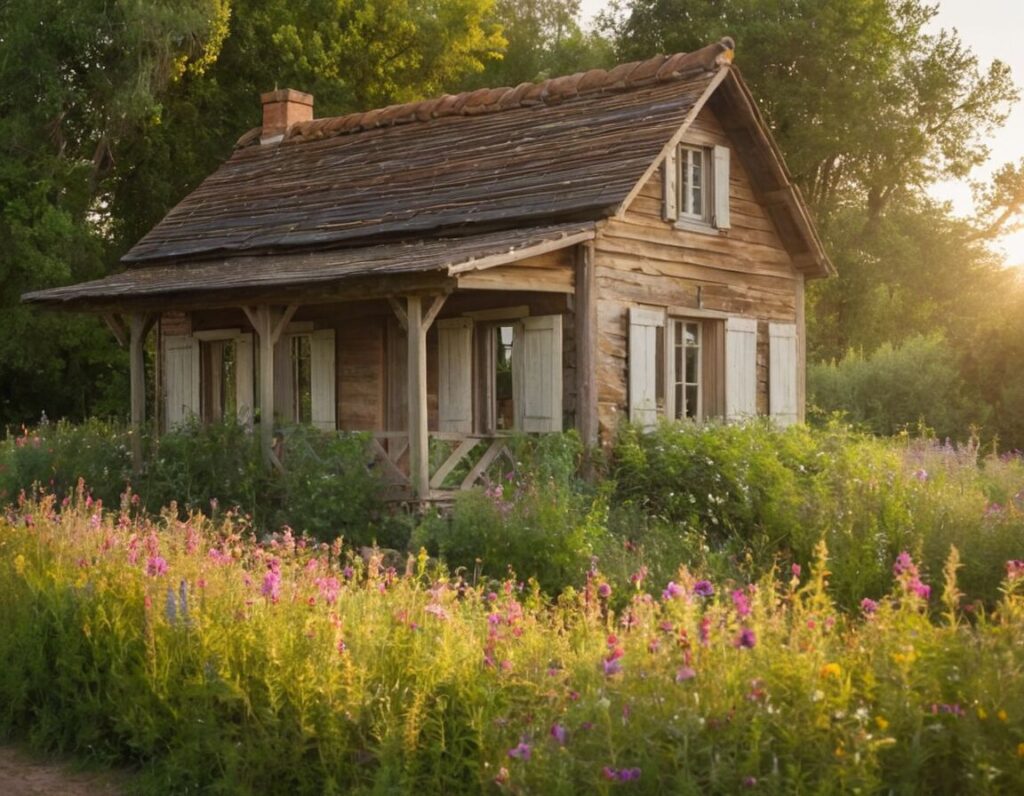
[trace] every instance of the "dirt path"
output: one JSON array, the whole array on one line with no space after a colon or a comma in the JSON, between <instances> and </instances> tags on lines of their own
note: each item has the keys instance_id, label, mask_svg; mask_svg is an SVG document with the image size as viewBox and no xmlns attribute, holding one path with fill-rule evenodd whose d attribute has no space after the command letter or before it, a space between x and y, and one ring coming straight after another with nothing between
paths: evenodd
<instances>
[{"instance_id":1,"label":"dirt path","mask_svg":"<svg viewBox=\"0 0 1024 796\"><path fill-rule=\"evenodd\" d=\"M64 763L37 759L14 747L2 746L0 750L0 793L4 796L122 796L125 790L117 784L120 777L104 772L77 772Z\"/></svg>"}]
</instances>

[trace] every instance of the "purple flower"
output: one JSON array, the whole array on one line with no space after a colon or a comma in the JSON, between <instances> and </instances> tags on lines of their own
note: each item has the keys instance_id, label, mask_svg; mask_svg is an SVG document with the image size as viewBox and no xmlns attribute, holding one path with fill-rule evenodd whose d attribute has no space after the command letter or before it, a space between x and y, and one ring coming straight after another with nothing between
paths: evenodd
<instances>
[{"instance_id":1,"label":"purple flower","mask_svg":"<svg viewBox=\"0 0 1024 796\"><path fill-rule=\"evenodd\" d=\"M743 617L749 615L751 609L749 601L745 593L741 590L734 590L730 595L738 616Z\"/></svg>"},{"instance_id":2,"label":"purple flower","mask_svg":"<svg viewBox=\"0 0 1024 796\"><path fill-rule=\"evenodd\" d=\"M621 664L617 658L609 658L611 659L604 660L602 665L605 676L612 676L621 672L622 668Z\"/></svg>"},{"instance_id":3,"label":"purple flower","mask_svg":"<svg viewBox=\"0 0 1024 796\"><path fill-rule=\"evenodd\" d=\"M351 580L354 576L354 569L350 566L346 566L343 570L342 575L347 580Z\"/></svg>"},{"instance_id":4,"label":"purple flower","mask_svg":"<svg viewBox=\"0 0 1024 796\"><path fill-rule=\"evenodd\" d=\"M753 630L745 627L736 638L733 643L735 647L751 649L756 646L756 636Z\"/></svg>"},{"instance_id":5,"label":"purple flower","mask_svg":"<svg viewBox=\"0 0 1024 796\"><path fill-rule=\"evenodd\" d=\"M696 677L696 672L691 666L682 666L678 668L675 678L675 682L680 683L685 682Z\"/></svg>"},{"instance_id":6,"label":"purple flower","mask_svg":"<svg viewBox=\"0 0 1024 796\"><path fill-rule=\"evenodd\" d=\"M684 594L683 590L679 585L672 581L670 581L667 585L662 594L663 600L667 601L678 598Z\"/></svg>"},{"instance_id":7,"label":"purple flower","mask_svg":"<svg viewBox=\"0 0 1024 796\"><path fill-rule=\"evenodd\" d=\"M606 599L611 596L612 590L610 585L606 583L601 583L598 588L598 594L601 598Z\"/></svg>"},{"instance_id":8,"label":"purple flower","mask_svg":"<svg viewBox=\"0 0 1024 796\"><path fill-rule=\"evenodd\" d=\"M532 753L532 747L524 741L522 741L516 746L508 751L508 756L512 758L526 761L530 760Z\"/></svg>"},{"instance_id":9,"label":"purple flower","mask_svg":"<svg viewBox=\"0 0 1024 796\"><path fill-rule=\"evenodd\" d=\"M162 557L158 555L154 555L149 557L147 564L147 574L152 577L160 576L167 573L168 567L166 560Z\"/></svg>"},{"instance_id":10,"label":"purple flower","mask_svg":"<svg viewBox=\"0 0 1024 796\"><path fill-rule=\"evenodd\" d=\"M902 551L898 556L893 566L893 574L898 577L906 572L917 572L916 568L910 555L907 551Z\"/></svg>"},{"instance_id":11,"label":"purple flower","mask_svg":"<svg viewBox=\"0 0 1024 796\"><path fill-rule=\"evenodd\" d=\"M275 603L278 602L280 595L280 587L281 575L275 570L270 568L265 575L261 589L261 594Z\"/></svg>"},{"instance_id":12,"label":"purple flower","mask_svg":"<svg viewBox=\"0 0 1024 796\"><path fill-rule=\"evenodd\" d=\"M929 477L928 472L924 468L920 468L914 472L914 478L919 481L923 482L927 481Z\"/></svg>"},{"instance_id":13,"label":"purple flower","mask_svg":"<svg viewBox=\"0 0 1024 796\"><path fill-rule=\"evenodd\" d=\"M567 732L565 727L557 722L551 726L550 733L551 737L560 745L564 746L566 744L567 736Z\"/></svg>"},{"instance_id":14,"label":"purple flower","mask_svg":"<svg viewBox=\"0 0 1024 796\"><path fill-rule=\"evenodd\" d=\"M707 580L701 580L694 584L693 591L695 595L705 598L711 598L714 594L714 588L712 583Z\"/></svg>"},{"instance_id":15,"label":"purple flower","mask_svg":"<svg viewBox=\"0 0 1024 796\"><path fill-rule=\"evenodd\" d=\"M869 616L874 614L877 610L878 606L877 602L869 598L863 598L860 604L861 609L864 614Z\"/></svg>"},{"instance_id":16,"label":"purple flower","mask_svg":"<svg viewBox=\"0 0 1024 796\"><path fill-rule=\"evenodd\" d=\"M616 769L610 766L603 766L601 774L604 780L624 782L640 780L641 775L641 769L637 768L630 768Z\"/></svg>"},{"instance_id":17,"label":"purple flower","mask_svg":"<svg viewBox=\"0 0 1024 796\"><path fill-rule=\"evenodd\" d=\"M745 788L751 789L757 787L758 781L756 777L752 776L748 776L744 778L742 783Z\"/></svg>"}]
</instances>

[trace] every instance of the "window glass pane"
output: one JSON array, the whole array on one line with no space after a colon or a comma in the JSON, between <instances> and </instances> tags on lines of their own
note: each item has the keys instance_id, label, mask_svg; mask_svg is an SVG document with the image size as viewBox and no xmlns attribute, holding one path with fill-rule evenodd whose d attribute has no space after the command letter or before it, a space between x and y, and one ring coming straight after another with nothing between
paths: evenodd
<instances>
[{"instance_id":1,"label":"window glass pane","mask_svg":"<svg viewBox=\"0 0 1024 796\"><path fill-rule=\"evenodd\" d=\"M683 386L680 382L675 385L675 419L681 419L685 416L684 412L685 410Z\"/></svg>"},{"instance_id":2,"label":"window glass pane","mask_svg":"<svg viewBox=\"0 0 1024 796\"><path fill-rule=\"evenodd\" d=\"M222 350L223 354L222 361L221 402L221 417L234 417L237 413L236 355L236 344L234 340L224 342Z\"/></svg>"},{"instance_id":3,"label":"window glass pane","mask_svg":"<svg viewBox=\"0 0 1024 796\"><path fill-rule=\"evenodd\" d=\"M691 384L698 382L698 358L699 350L695 347L686 347L686 383Z\"/></svg>"},{"instance_id":4,"label":"window glass pane","mask_svg":"<svg viewBox=\"0 0 1024 796\"><path fill-rule=\"evenodd\" d=\"M685 389L686 393L686 418L697 418L698 400L698 386L694 384L692 385L687 385Z\"/></svg>"},{"instance_id":5,"label":"window glass pane","mask_svg":"<svg viewBox=\"0 0 1024 796\"><path fill-rule=\"evenodd\" d=\"M494 375L495 383L495 425L498 430L507 430L512 428L514 424L514 403L512 365L514 327L509 325L495 327L495 371Z\"/></svg>"},{"instance_id":6,"label":"window glass pane","mask_svg":"<svg viewBox=\"0 0 1024 796\"><path fill-rule=\"evenodd\" d=\"M311 368L311 343L309 335L295 335L292 339L292 364L293 376L292 380L294 413L293 420L297 423L312 423Z\"/></svg>"},{"instance_id":7,"label":"window glass pane","mask_svg":"<svg viewBox=\"0 0 1024 796\"><path fill-rule=\"evenodd\" d=\"M685 334L684 338L687 346L694 346L698 345L698 325L694 323L687 323L685 326Z\"/></svg>"}]
</instances>

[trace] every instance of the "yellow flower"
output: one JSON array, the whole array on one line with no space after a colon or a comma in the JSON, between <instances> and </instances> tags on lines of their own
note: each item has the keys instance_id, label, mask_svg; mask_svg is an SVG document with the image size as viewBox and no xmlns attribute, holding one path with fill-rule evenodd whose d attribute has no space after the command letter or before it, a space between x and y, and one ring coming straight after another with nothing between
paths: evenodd
<instances>
[{"instance_id":1,"label":"yellow flower","mask_svg":"<svg viewBox=\"0 0 1024 796\"><path fill-rule=\"evenodd\" d=\"M25 567L25 559L23 555L20 554L15 557L14 562L14 566L16 573L20 575L24 573Z\"/></svg>"},{"instance_id":2,"label":"yellow flower","mask_svg":"<svg viewBox=\"0 0 1024 796\"><path fill-rule=\"evenodd\" d=\"M841 674L841 668L839 664L834 662L825 664L821 669L819 674L823 677L830 677L839 678Z\"/></svg>"},{"instance_id":3,"label":"yellow flower","mask_svg":"<svg viewBox=\"0 0 1024 796\"><path fill-rule=\"evenodd\" d=\"M1004 723L1008 721L1008 716L1005 710L1001 709L996 713L997 717L1000 721Z\"/></svg>"},{"instance_id":4,"label":"yellow flower","mask_svg":"<svg viewBox=\"0 0 1024 796\"><path fill-rule=\"evenodd\" d=\"M889 727L890 723L887 719L880 715L875 717L875 722L880 731L885 731Z\"/></svg>"},{"instance_id":5,"label":"yellow flower","mask_svg":"<svg viewBox=\"0 0 1024 796\"><path fill-rule=\"evenodd\" d=\"M988 717L987 711L982 707L977 707L977 715L979 720L986 720Z\"/></svg>"}]
</instances>

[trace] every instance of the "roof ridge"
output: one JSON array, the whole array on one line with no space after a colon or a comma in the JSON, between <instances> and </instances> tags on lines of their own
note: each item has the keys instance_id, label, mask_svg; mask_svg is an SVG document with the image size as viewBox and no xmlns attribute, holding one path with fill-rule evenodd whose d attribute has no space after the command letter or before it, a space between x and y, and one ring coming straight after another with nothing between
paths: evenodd
<instances>
[{"instance_id":1,"label":"roof ridge","mask_svg":"<svg viewBox=\"0 0 1024 796\"><path fill-rule=\"evenodd\" d=\"M657 83L679 80L703 72L710 72L733 61L735 42L730 36L693 52L654 56L646 60L623 63L608 70L598 68L569 75L550 78L537 83L525 82L515 87L483 88L425 100L396 104L381 108L295 123L286 131L280 144L297 143L419 121L423 122L446 116L475 115L544 104L553 105L582 95L627 90ZM235 144L236 150L259 144L262 128L256 127L244 134Z\"/></svg>"}]
</instances>

